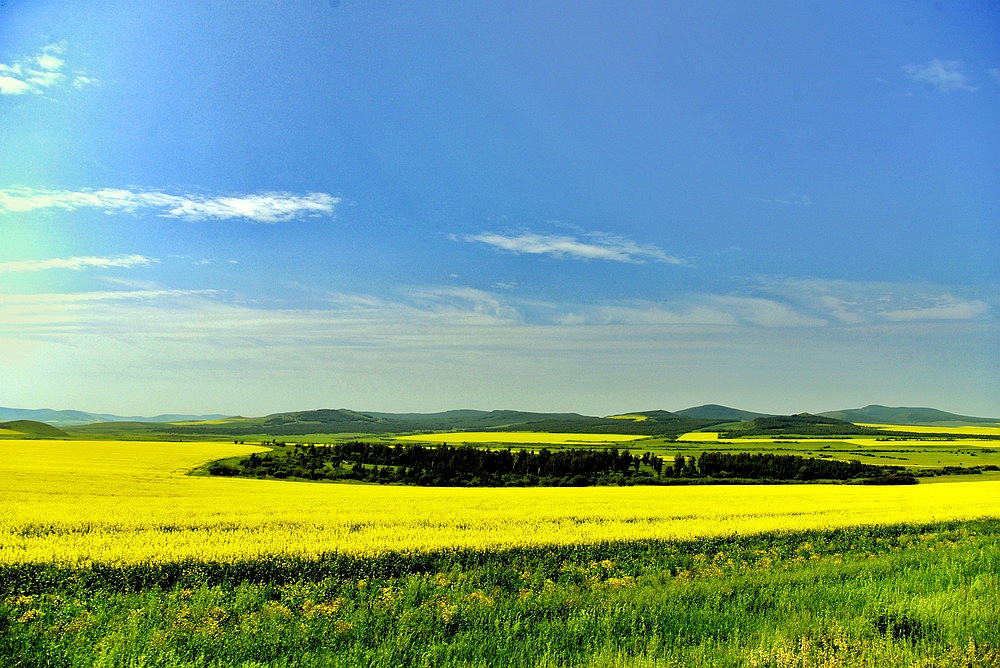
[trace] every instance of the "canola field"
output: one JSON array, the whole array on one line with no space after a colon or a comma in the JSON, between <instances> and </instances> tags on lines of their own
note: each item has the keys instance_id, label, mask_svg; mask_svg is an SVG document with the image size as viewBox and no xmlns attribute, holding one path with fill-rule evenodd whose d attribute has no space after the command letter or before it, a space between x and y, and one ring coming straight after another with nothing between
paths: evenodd
<instances>
[{"instance_id":1,"label":"canola field","mask_svg":"<svg viewBox=\"0 0 1000 668\"><path fill-rule=\"evenodd\" d=\"M608 541L669 540L867 525L934 522L1000 516L1000 480L895 487L810 485L471 489L302 483L192 476L187 473L208 461L264 450L260 447L220 443L21 440L0 440L0 564L45 563L63 566L116 565L177 562L196 559L224 562L279 556L309 558L332 553L359 555L469 548L479 550L532 546L594 544Z\"/></svg>"}]
</instances>

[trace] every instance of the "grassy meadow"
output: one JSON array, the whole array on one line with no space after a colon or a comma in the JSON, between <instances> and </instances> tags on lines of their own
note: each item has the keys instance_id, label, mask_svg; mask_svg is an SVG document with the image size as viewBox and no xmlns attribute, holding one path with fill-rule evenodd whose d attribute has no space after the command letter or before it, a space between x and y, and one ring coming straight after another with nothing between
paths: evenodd
<instances>
[{"instance_id":1,"label":"grassy meadow","mask_svg":"<svg viewBox=\"0 0 1000 668\"><path fill-rule=\"evenodd\" d=\"M26 666L265 666L578 666L644 666L995 665L1000 661L997 590L1000 583L1000 479L963 475L943 484L902 486L788 485L470 489L285 482L188 475L208 461L263 451L263 446L213 442L74 441L7 438L0 445L0 664ZM898 442L817 441L796 447L888 448L899 449ZM914 449L958 448L990 455L988 441L909 444ZM786 448L787 443L758 440L760 447ZM631 446L656 446L647 438Z\"/></svg>"}]
</instances>

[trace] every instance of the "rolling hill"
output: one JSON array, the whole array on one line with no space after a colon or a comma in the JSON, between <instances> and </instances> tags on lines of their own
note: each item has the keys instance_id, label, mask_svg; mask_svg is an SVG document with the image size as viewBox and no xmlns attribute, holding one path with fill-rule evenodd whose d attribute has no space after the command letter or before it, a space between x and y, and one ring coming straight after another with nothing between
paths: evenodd
<instances>
[{"instance_id":1,"label":"rolling hill","mask_svg":"<svg viewBox=\"0 0 1000 668\"><path fill-rule=\"evenodd\" d=\"M328 433L353 433L376 434L445 431L527 431L583 433L619 433L649 435L674 435L716 424L718 420L704 420L687 417L665 411L649 411L629 414L641 419L625 419L587 416L575 413L543 413L502 410L491 411L457 410L435 413L399 413L361 412L345 409L322 409L308 411L279 413L257 418L242 418L169 425L155 425L158 431L183 435L211 434L289 436Z\"/></svg>"},{"instance_id":2,"label":"rolling hill","mask_svg":"<svg viewBox=\"0 0 1000 668\"><path fill-rule=\"evenodd\" d=\"M814 436L837 435L875 435L882 434L880 430L858 426L851 422L825 416L803 413L794 415L761 417L728 427L724 432L724 438L730 438L744 436Z\"/></svg>"},{"instance_id":3,"label":"rolling hill","mask_svg":"<svg viewBox=\"0 0 1000 668\"><path fill-rule=\"evenodd\" d=\"M716 404L708 404L676 411L676 414L692 418L710 420L739 421L745 421L754 419L760 417L765 417L771 414L758 413L729 407Z\"/></svg>"},{"instance_id":4,"label":"rolling hill","mask_svg":"<svg viewBox=\"0 0 1000 668\"><path fill-rule=\"evenodd\" d=\"M45 438L68 438L69 434L56 427L46 423L32 420L14 420L12 421L0 422L0 431L6 431L13 432L17 435L22 435L30 437Z\"/></svg>"},{"instance_id":5,"label":"rolling hill","mask_svg":"<svg viewBox=\"0 0 1000 668\"><path fill-rule=\"evenodd\" d=\"M67 433L90 437L120 434L141 438L154 435L184 438L241 436L288 437L312 434L374 434L462 431L522 431L588 433L620 433L668 437L691 431L714 428L737 434L785 434L789 435L868 434L873 432L854 423L942 426L1000 424L996 419L965 416L929 408L894 408L876 405L816 414L803 413L791 416L768 415L715 404L708 404L673 412L658 410L632 412L614 416L599 417L572 413L550 413L507 410L453 410L431 413L396 413L330 409L284 412L258 417L234 417L172 414L153 417L126 417L85 412L0 408L0 420L33 422L57 430L46 433L65 437ZM33 427L33 435L44 435L40 427Z\"/></svg>"},{"instance_id":6,"label":"rolling hill","mask_svg":"<svg viewBox=\"0 0 1000 668\"><path fill-rule=\"evenodd\" d=\"M111 414L102 414L73 410L31 409L0 407L0 420L8 421L17 420L31 420L41 422L60 427L92 424L102 422L172 422L186 420L204 420L225 418L225 415L196 415L166 414L149 417L143 416L132 416L128 417Z\"/></svg>"},{"instance_id":7,"label":"rolling hill","mask_svg":"<svg viewBox=\"0 0 1000 668\"><path fill-rule=\"evenodd\" d=\"M949 426L987 424L1000 424L1000 418L985 418L968 416L951 413L932 408L914 407L890 407L878 405L869 405L859 409L849 409L820 413L820 415L850 422L880 424L935 426Z\"/></svg>"}]
</instances>

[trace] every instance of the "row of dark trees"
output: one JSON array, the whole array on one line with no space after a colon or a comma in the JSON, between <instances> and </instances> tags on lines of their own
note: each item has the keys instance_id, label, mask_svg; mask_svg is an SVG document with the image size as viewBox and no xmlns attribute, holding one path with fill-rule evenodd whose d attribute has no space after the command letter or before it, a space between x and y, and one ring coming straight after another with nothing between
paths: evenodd
<instances>
[{"instance_id":1,"label":"row of dark trees","mask_svg":"<svg viewBox=\"0 0 1000 668\"><path fill-rule=\"evenodd\" d=\"M721 478L746 478L780 480L846 480L862 478L873 478L901 472L901 468L864 464L857 460L847 462L829 459L811 458L793 455L758 453L727 453L703 452L698 459L698 470L700 475Z\"/></svg>"},{"instance_id":2,"label":"row of dark trees","mask_svg":"<svg viewBox=\"0 0 1000 668\"><path fill-rule=\"evenodd\" d=\"M324 479L351 479L370 482L401 483L423 485L494 486L626 484L654 480L664 468L664 461L651 453L636 455L615 449L595 450L492 450L467 446L426 447L419 445L389 445L377 443L352 442L330 445L295 446L284 454L253 454L239 462L239 466L212 472L224 475L249 475L257 477Z\"/></svg>"},{"instance_id":3,"label":"row of dark trees","mask_svg":"<svg viewBox=\"0 0 1000 668\"><path fill-rule=\"evenodd\" d=\"M208 470L215 475L239 475L266 478L286 478L316 480L346 479L369 482L440 486L567 486L661 484L696 480L759 480L763 481L858 480L899 482L900 468L804 457L793 455L703 452L698 459L679 455L667 461L649 451L640 455L615 448L599 450L585 449L547 450L493 450L468 446L449 446L393 445L355 441L330 445L297 445L261 455L255 453L234 464L215 464Z\"/></svg>"}]
</instances>

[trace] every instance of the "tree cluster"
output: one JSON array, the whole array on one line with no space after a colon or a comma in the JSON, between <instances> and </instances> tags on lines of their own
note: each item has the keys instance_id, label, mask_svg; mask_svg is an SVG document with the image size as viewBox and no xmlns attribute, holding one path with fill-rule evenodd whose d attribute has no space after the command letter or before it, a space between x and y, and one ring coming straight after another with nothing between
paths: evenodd
<instances>
[{"instance_id":1,"label":"tree cluster","mask_svg":"<svg viewBox=\"0 0 1000 668\"><path fill-rule=\"evenodd\" d=\"M890 472L898 472L899 467L888 467L864 464L857 460L847 462L794 455L787 455L763 453L725 453L703 452L698 459L698 470L701 475L719 478L745 478L779 480L848 480L862 478L883 476Z\"/></svg>"},{"instance_id":2,"label":"tree cluster","mask_svg":"<svg viewBox=\"0 0 1000 668\"><path fill-rule=\"evenodd\" d=\"M901 468L781 454L704 452L697 458L678 454L669 461L649 452L638 455L619 449L516 450L444 445L433 447L414 444L398 445L355 441L330 445L293 445L271 442L277 449L272 453L250 455L236 463L215 463L209 469L210 474L314 480L352 480L366 482L431 486L570 486L664 484L703 482L847 480L893 484L911 481Z\"/></svg>"},{"instance_id":3,"label":"tree cluster","mask_svg":"<svg viewBox=\"0 0 1000 668\"><path fill-rule=\"evenodd\" d=\"M330 445L295 446L284 454L249 455L228 473L256 477L299 478L315 480L349 479L368 482L399 483L432 486L579 486L652 482L664 468L663 460L651 453L636 455L616 449L594 450L492 450L467 446L388 445L379 443L352 442ZM211 472L223 475L227 473L217 469Z\"/></svg>"}]
</instances>

